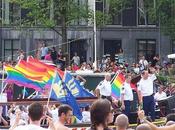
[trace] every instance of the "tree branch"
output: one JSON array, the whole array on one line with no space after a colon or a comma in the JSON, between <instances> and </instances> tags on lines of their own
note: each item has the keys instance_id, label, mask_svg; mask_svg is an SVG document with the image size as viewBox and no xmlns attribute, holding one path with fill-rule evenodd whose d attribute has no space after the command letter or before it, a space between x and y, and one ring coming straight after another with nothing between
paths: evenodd
<instances>
[{"instance_id":1,"label":"tree branch","mask_svg":"<svg viewBox=\"0 0 175 130\"><path fill-rule=\"evenodd\" d=\"M57 30L53 27L49 27L59 35L62 37L63 35Z\"/></svg>"}]
</instances>

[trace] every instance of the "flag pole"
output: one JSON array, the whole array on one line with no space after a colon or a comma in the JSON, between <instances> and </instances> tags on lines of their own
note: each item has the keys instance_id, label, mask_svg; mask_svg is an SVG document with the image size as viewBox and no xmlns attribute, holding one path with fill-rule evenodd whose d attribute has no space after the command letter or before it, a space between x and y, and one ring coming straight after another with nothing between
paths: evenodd
<instances>
[{"instance_id":1,"label":"flag pole","mask_svg":"<svg viewBox=\"0 0 175 130\"><path fill-rule=\"evenodd\" d=\"M2 78L2 83L1 90L2 88L1 93L2 94L4 90L4 76L5 70L4 69L4 65L3 65Z\"/></svg>"},{"instance_id":2,"label":"flag pole","mask_svg":"<svg viewBox=\"0 0 175 130\"><path fill-rule=\"evenodd\" d=\"M23 100L25 97L26 87L24 85L23 94Z\"/></svg>"},{"instance_id":3,"label":"flag pole","mask_svg":"<svg viewBox=\"0 0 175 130\"><path fill-rule=\"evenodd\" d=\"M93 18L94 16L94 22L93 20L94 26L93 30L94 28L94 54L95 52L94 61L95 66L94 69L97 70L97 37L96 32L97 34L96 29L96 0L94 0L94 3L93 8L94 12L92 13L94 13Z\"/></svg>"},{"instance_id":4,"label":"flag pole","mask_svg":"<svg viewBox=\"0 0 175 130\"><path fill-rule=\"evenodd\" d=\"M111 85L113 81L116 77L116 75L117 77L120 72L118 70L113 77L110 82Z\"/></svg>"},{"instance_id":5,"label":"flag pole","mask_svg":"<svg viewBox=\"0 0 175 130\"><path fill-rule=\"evenodd\" d=\"M32 94L27 97L27 99L30 99L36 92L35 90Z\"/></svg>"},{"instance_id":6,"label":"flag pole","mask_svg":"<svg viewBox=\"0 0 175 130\"><path fill-rule=\"evenodd\" d=\"M47 109L48 108L50 100L51 94L53 87L54 82L56 77L56 73L58 72L55 71L54 79L52 80L52 84L51 85L49 94L48 99L46 107L47 105Z\"/></svg>"},{"instance_id":7,"label":"flag pole","mask_svg":"<svg viewBox=\"0 0 175 130\"><path fill-rule=\"evenodd\" d=\"M3 93L7 86L7 83L6 83L1 92L1 95Z\"/></svg>"}]
</instances>

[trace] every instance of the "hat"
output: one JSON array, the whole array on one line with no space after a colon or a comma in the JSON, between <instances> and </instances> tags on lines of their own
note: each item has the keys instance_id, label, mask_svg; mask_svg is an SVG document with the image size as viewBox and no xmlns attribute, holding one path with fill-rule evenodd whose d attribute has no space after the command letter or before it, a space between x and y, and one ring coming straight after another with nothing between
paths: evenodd
<instances>
[{"instance_id":1,"label":"hat","mask_svg":"<svg viewBox=\"0 0 175 130\"><path fill-rule=\"evenodd\" d=\"M105 56L107 55L103 55L103 58L107 57Z\"/></svg>"},{"instance_id":2,"label":"hat","mask_svg":"<svg viewBox=\"0 0 175 130\"><path fill-rule=\"evenodd\" d=\"M106 54L106 57L110 57L110 54Z\"/></svg>"},{"instance_id":3,"label":"hat","mask_svg":"<svg viewBox=\"0 0 175 130\"><path fill-rule=\"evenodd\" d=\"M122 65L119 66L120 68L124 68L124 66Z\"/></svg>"}]
</instances>

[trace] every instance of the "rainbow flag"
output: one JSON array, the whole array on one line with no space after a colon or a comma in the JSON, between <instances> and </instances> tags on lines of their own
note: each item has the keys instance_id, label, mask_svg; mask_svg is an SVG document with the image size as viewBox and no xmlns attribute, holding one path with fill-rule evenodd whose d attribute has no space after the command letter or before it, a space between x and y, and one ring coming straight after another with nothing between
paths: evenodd
<instances>
[{"instance_id":1,"label":"rainbow flag","mask_svg":"<svg viewBox=\"0 0 175 130\"><path fill-rule=\"evenodd\" d=\"M50 76L50 78L47 83L46 86L46 87L50 87L52 83L53 78L56 71L57 71L59 75L61 78L62 79L63 79L64 73L63 71L59 69L54 66L48 65L42 62L37 59L32 58L34 57L29 56L27 59L27 63L30 64L36 68L45 68L47 72Z\"/></svg>"},{"instance_id":2,"label":"rainbow flag","mask_svg":"<svg viewBox=\"0 0 175 130\"><path fill-rule=\"evenodd\" d=\"M111 88L112 86L112 97L117 98L115 99L119 99L121 94L121 89L123 85L124 81L125 83L125 78L123 74L121 73L119 73L115 78L113 82L112 83Z\"/></svg>"},{"instance_id":3,"label":"rainbow flag","mask_svg":"<svg viewBox=\"0 0 175 130\"><path fill-rule=\"evenodd\" d=\"M42 68L34 66L32 64L25 62L27 61L22 60L21 59L15 67L15 69L16 69L23 73L24 75L32 77L36 77L37 76L42 78L40 79L38 80L41 81L48 82L48 81L51 77L52 76L48 73L46 68Z\"/></svg>"},{"instance_id":4,"label":"rainbow flag","mask_svg":"<svg viewBox=\"0 0 175 130\"><path fill-rule=\"evenodd\" d=\"M30 88L32 88L39 91L43 89L45 87L50 88L48 87L52 87L51 86L53 79L55 71L57 71L60 77L63 78L64 72L59 69L58 69L54 66L48 65L30 56L31 57L28 57L27 61L21 60L18 63L15 67L9 66L7 66L5 67L8 74L9 75L6 80L7 83L14 83L18 85L19 86L24 86Z\"/></svg>"},{"instance_id":5,"label":"rainbow flag","mask_svg":"<svg viewBox=\"0 0 175 130\"><path fill-rule=\"evenodd\" d=\"M44 88L46 83L42 81L40 76L30 76L26 75L13 67L9 65L7 65L4 67L7 73L7 79L6 77L5 82L9 83L13 83L19 86L24 86L26 87L35 89L36 91L40 91Z\"/></svg>"},{"instance_id":6,"label":"rainbow flag","mask_svg":"<svg viewBox=\"0 0 175 130\"><path fill-rule=\"evenodd\" d=\"M32 58L34 57L29 56L27 59L27 63L29 63L36 67L36 68L40 67L41 68L45 68L52 77L54 77L55 72L56 70L61 78L62 79L63 79L64 73L63 71L59 69L54 66L48 65L42 62L37 59Z\"/></svg>"}]
</instances>

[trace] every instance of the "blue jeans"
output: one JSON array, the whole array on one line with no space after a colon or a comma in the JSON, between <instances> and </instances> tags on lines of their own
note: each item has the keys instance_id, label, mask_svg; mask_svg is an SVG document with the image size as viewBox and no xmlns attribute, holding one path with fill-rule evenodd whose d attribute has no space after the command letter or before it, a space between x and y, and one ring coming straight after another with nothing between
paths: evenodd
<instances>
[{"instance_id":1,"label":"blue jeans","mask_svg":"<svg viewBox=\"0 0 175 130\"><path fill-rule=\"evenodd\" d=\"M123 109L123 113L129 117L130 115L130 111L131 101L127 100L124 101L125 109L124 111Z\"/></svg>"},{"instance_id":2,"label":"blue jeans","mask_svg":"<svg viewBox=\"0 0 175 130\"><path fill-rule=\"evenodd\" d=\"M153 95L149 96L144 96L143 99L143 110L145 111L145 115L147 116L150 115L153 122L155 119L155 106L154 108L155 104L154 97Z\"/></svg>"}]
</instances>

